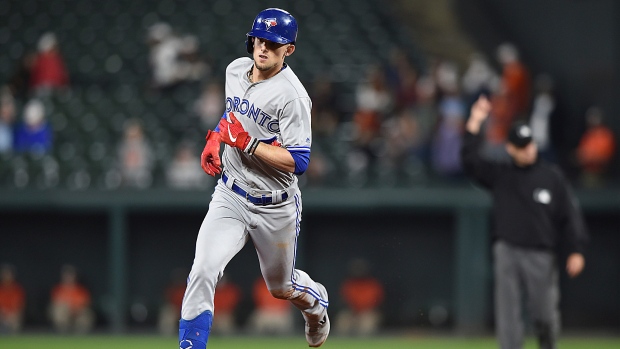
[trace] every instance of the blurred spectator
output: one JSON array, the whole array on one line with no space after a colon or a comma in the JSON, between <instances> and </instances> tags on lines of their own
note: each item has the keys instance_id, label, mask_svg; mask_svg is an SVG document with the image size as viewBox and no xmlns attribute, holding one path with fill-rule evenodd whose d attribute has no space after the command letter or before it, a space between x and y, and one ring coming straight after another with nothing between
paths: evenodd
<instances>
[{"instance_id":1,"label":"blurred spectator","mask_svg":"<svg viewBox=\"0 0 620 349\"><path fill-rule=\"evenodd\" d=\"M382 71L376 66L370 66L367 71L367 80L362 83L357 87L356 96L356 103L357 109L354 116L354 120L357 130L357 143L363 148L368 147L373 140L378 136L383 118L388 114L392 107L393 101L393 96L386 84L386 78Z\"/></svg>"},{"instance_id":2,"label":"blurred spectator","mask_svg":"<svg viewBox=\"0 0 620 349\"><path fill-rule=\"evenodd\" d=\"M50 314L53 326L58 332L63 333L73 332L78 333L86 333L90 331L94 323L94 313L91 307L91 298L90 291L79 282L76 268L70 265L66 265L61 268L60 282L52 288L51 299Z\"/></svg>"},{"instance_id":3,"label":"blurred spectator","mask_svg":"<svg viewBox=\"0 0 620 349\"><path fill-rule=\"evenodd\" d=\"M180 40L180 46L177 66L178 68L178 79L188 81L200 81L210 72L210 68L206 61L201 56L199 50L199 39L194 35L184 35Z\"/></svg>"},{"instance_id":4,"label":"blurred spectator","mask_svg":"<svg viewBox=\"0 0 620 349\"><path fill-rule=\"evenodd\" d=\"M486 128L487 144L486 143L485 155L491 160L500 161L509 159L507 152L505 152L504 145L507 138L508 131L513 122L518 119L525 119L529 110L531 93L531 84L529 71L526 67L520 60L517 47L510 43L504 43L497 48L497 58L502 67L502 74L499 88L492 98L493 111L488 120Z\"/></svg>"},{"instance_id":5,"label":"blurred spectator","mask_svg":"<svg viewBox=\"0 0 620 349\"><path fill-rule=\"evenodd\" d=\"M0 267L0 333L15 333L21 330L23 323L23 317L25 305L25 293L23 287L17 282L14 267L6 264Z\"/></svg>"},{"instance_id":6,"label":"blurred spectator","mask_svg":"<svg viewBox=\"0 0 620 349\"><path fill-rule=\"evenodd\" d=\"M615 152L615 138L613 133L609 127L604 124L602 110L595 106L588 108L586 115L586 120L587 128L580 141L576 151L577 162L581 169L582 183L585 187L597 187L604 183L606 172Z\"/></svg>"},{"instance_id":7,"label":"blurred spectator","mask_svg":"<svg viewBox=\"0 0 620 349\"><path fill-rule=\"evenodd\" d=\"M0 89L0 153L8 153L13 150L14 138L14 124L16 110L14 99L8 86L5 86Z\"/></svg>"},{"instance_id":8,"label":"blurred spectator","mask_svg":"<svg viewBox=\"0 0 620 349\"><path fill-rule=\"evenodd\" d=\"M215 310L212 327L212 332L227 335L234 333L236 329L236 318L235 311L241 299L241 289L226 276L226 274L223 274L222 278L218 281L214 297L214 308Z\"/></svg>"},{"instance_id":9,"label":"blurred spectator","mask_svg":"<svg viewBox=\"0 0 620 349\"><path fill-rule=\"evenodd\" d=\"M186 270L182 268L179 268L172 271L170 275L170 282L164 291L164 302L159 311L158 322L158 329L161 334L166 335L172 335L177 333L178 329L178 323L180 316L182 302L186 287L186 279L188 274Z\"/></svg>"},{"instance_id":10,"label":"blurred spectator","mask_svg":"<svg viewBox=\"0 0 620 349\"><path fill-rule=\"evenodd\" d=\"M502 72L501 83L503 87L503 91L507 95L511 109L510 115L511 119L524 117L525 113L529 110L531 94L531 80L529 70L521 61L519 56L519 52L516 46L510 43L504 43L498 47L497 52L498 60L502 66Z\"/></svg>"},{"instance_id":11,"label":"blurred spectator","mask_svg":"<svg viewBox=\"0 0 620 349\"><path fill-rule=\"evenodd\" d=\"M437 129L434 134L431 147L431 161L434 171L441 176L448 178L452 178L462 174L462 169L460 157L460 151L464 129L465 110L465 106L460 94L458 74L456 66L451 63L442 63L437 70L437 78L441 98L438 104L439 119Z\"/></svg>"},{"instance_id":12,"label":"blurred spectator","mask_svg":"<svg viewBox=\"0 0 620 349\"><path fill-rule=\"evenodd\" d=\"M254 283L253 288L253 299L255 307L249 319L248 325L251 332L257 334L267 334L272 335L277 334L281 335L290 333L293 328L293 319L290 302L276 298L270 293L262 276L259 276Z\"/></svg>"},{"instance_id":13,"label":"blurred spectator","mask_svg":"<svg viewBox=\"0 0 620 349\"><path fill-rule=\"evenodd\" d=\"M451 61L441 60L437 60L435 63L432 76L436 84L437 89L438 93L438 99L442 99L445 94L453 95L459 92L459 73L457 65Z\"/></svg>"},{"instance_id":14,"label":"blurred spectator","mask_svg":"<svg viewBox=\"0 0 620 349\"><path fill-rule=\"evenodd\" d=\"M552 161L555 159L554 150L552 146L550 129L551 117L555 110L556 104L554 93L553 78L546 74L541 74L535 78L535 95L533 100L531 117L529 122L533 132L533 139L536 143L541 157L548 161Z\"/></svg>"},{"instance_id":15,"label":"blurred spectator","mask_svg":"<svg viewBox=\"0 0 620 349\"><path fill-rule=\"evenodd\" d=\"M150 186L152 182L152 171L154 164L154 159L151 147L144 135L142 124L136 119L127 120L124 126L124 134L119 146L118 153L121 171L122 181L123 185L129 187L146 188Z\"/></svg>"},{"instance_id":16,"label":"blurred spectator","mask_svg":"<svg viewBox=\"0 0 620 349\"><path fill-rule=\"evenodd\" d=\"M44 104L39 99L31 99L25 106L23 112L23 121L16 126L14 137L14 149L18 152L46 153L50 151L52 147L52 129L46 118L46 113Z\"/></svg>"},{"instance_id":17,"label":"blurred spectator","mask_svg":"<svg viewBox=\"0 0 620 349\"><path fill-rule=\"evenodd\" d=\"M409 108L413 107L416 103L418 98L416 85L417 86L418 75L416 70L412 67L403 71L401 75L400 84L395 92L395 107L398 109Z\"/></svg>"},{"instance_id":18,"label":"blurred spectator","mask_svg":"<svg viewBox=\"0 0 620 349\"><path fill-rule=\"evenodd\" d=\"M435 80L428 75L417 80L416 87L417 102L413 108L413 112L416 117L419 131L420 143L420 156L425 163L429 163L430 153L430 144L438 122L439 117L437 107L437 97Z\"/></svg>"},{"instance_id":19,"label":"blurred spectator","mask_svg":"<svg viewBox=\"0 0 620 349\"><path fill-rule=\"evenodd\" d=\"M464 97L468 108L473 104L480 94L489 94L493 93L497 90L500 83L499 77L490 65L485 56L480 53L474 53L471 57L467 68L462 77L462 88Z\"/></svg>"},{"instance_id":20,"label":"blurred spectator","mask_svg":"<svg viewBox=\"0 0 620 349\"><path fill-rule=\"evenodd\" d=\"M222 83L216 80L212 80L206 84L202 91L200 97L195 101L194 109L200 118L202 125L206 130L216 126L223 114L225 106L224 102L225 100L223 85Z\"/></svg>"},{"instance_id":21,"label":"blurred spectator","mask_svg":"<svg viewBox=\"0 0 620 349\"><path fill-rule=\"evenodd\" d=\"M386 65L385 72L386 80L391 89L395 91L399 89L398 87L403 83L401 82L402 76L402 72L409 69L410 65L408 57L406 53L399 46L395 46L391 48L388 61Z\"/></svg>"},{"instance_id":22,"label":"blurred spectator","mask_svg":"<svg viewBox=\"0 0 620 349\"><path fill-rule=\"evenodd\" d=\"M384 122L385 155L382 157L384 162L382 166L388 166L396 170L401 169L411 156L419 157L420 153L421 139L420 131L418 121L415 114L410 109L406 108L401 110L395 115Z\"/></svg>"},{"instance_id":23,"label":"blurred spectator","mask_svg":"<svg viewBox=\"0 0 620 349\"><path fill-rule=\"evenodd\" d=\"M310 91L312 100L311 121L313 133L313 137L322 138L329 138L333 136L339 124L341 113L338 108L339 103L337 94L334 90L331 80L328 76L322 75L316 78Z\"/></svg>"},{"instance_id":24,"label":"blurred spectator","mask_svg":"<svg viewBox=\"0 0 620 349\"><path fill-rule=\"evenodd\" d=\"M417 99L416 88L415 88L418 76L418 72L411 63L409 58L405 52L399 48L393 48L390 54L390 58L386 70L386 78L394 97L395 109L399 110L405 108L412 107L415 103Z\"/></svg>"},{"instance_id":25,"label":"blurred spectator","mask_svg":"<svg viewBox=\"0 0 620 349\"><path fill-rule=\"evenodd\" d=\"M150 63L152 71L152 83L155 88L162 89L168 89L173 88L182 82L198 82L202 81L210 74L211 70L210 63L199 53L199 39L194 35L187 35L181 36L177 35L168 23L160 22L151 26L148 30L147 40L150 50Z\"/></svg>"},{"instance_id":26,"label":"blurred spectator","mask_svg":"<svg viewBox=\"0 0 620 349\"><path fill-rule=\"evenodd\" d=\"M433 168L437 174L447 178L454 178L462 175L462 167L459 154L459 150L462 144L464 125L464 104L458 97L452 97L441 102L440 109L440 113L441 117L438 128L434 136L431 152Z\"/></svg>"},{"instance_id":27,"label":"blurred spectator","mask_svg":"<svg viewBox=\"0 0 620 349\"><path fill-rule=\"evenodd\" d=\"M182 42L175 34L171 26L168 23L160 22L154 24L148 29L147 42L150 48L150 63L152 70L152 81L155 88L164 88L175 85L179 80L178 69L178 59L182 46Z\"/></svg>"},{"instance_id":28,"label":"blurred spectator","mask_svg":"<svg viewBox=\"0 0 620 349\"><path fill-rule=\"evenodd\" d=\"M198 154L192 145L186 142L182 142L178 147L173 158L168 166L167 173L167 178L168 186L177 189L183 189L204 188L211 182L210 177L205 174L201 167Z\"/></svg>"},{"instance_id":29,"label":"blurred spectator","mask_svg":"<svg viewBox=\"0 0 620 349\"><path fill-rule=\"evenodd\" d=\"M380 150L381 141L380 134L381 129L384 119L392 109L394 96L387 86L385 72L375 65L367 67L366 80L361 82L357 87L356 94L356 110L353 116L353 127L352 138L354 143L354 147L348 155L347 162L350 176L357 176L364 177L367 169L373 166ZM361 179L359 184L363 184L366 179Z\"/></svg>"},{"instance_id":30,"label":"blurred spectator","mask_svg":"<svg viewBox=\"0 0 620 349\"><path fill-rule=\"evenodd\" d=\"M69 82L68 74L62 57L58 47L58 42L54 33L48 32L41 36L38 43L38 54L36 55L32 64L32 69L30 77L30 88L36 93L47 93L53 90L64 88L68 86Z\"/></svg>"},{"instance_id":31,"label":"blurred spectator","mask_svg":"<svg viewBox=\"0 0 620 349\"><path fill-rule=\"evenodd\" d=\"M340 334L351 335L370 335L376 333L379 327L382 317L380 306L384 299L384 288L380 281L371 275L369 266L366 260L362 259L355 259L349 262L348 276L340 287L340 294L346 307L337 314L336 327Z\"/></svg>"}]
</instances>

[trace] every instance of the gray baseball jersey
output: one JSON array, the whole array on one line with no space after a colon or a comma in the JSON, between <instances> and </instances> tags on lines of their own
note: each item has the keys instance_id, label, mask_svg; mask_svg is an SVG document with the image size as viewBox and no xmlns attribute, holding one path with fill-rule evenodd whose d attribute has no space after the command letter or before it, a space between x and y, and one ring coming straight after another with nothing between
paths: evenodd
<instances>
[{"instance_id":1,"label":"gray baseball jersey","mask_svg":"<svg viewBox=\"0 0 620 349\"><path fill-rule=\"evenodd\" d=\"M286 67L272 78L255 83L251 83L247 74L254 64L252 59L245 57L233 61L226 70L226 113L233 112L249 135L257 138L267 143L277 140L284 147L291 151L300 150L310 150L312 138L311 133L311 101L305 89L290 67ZM264 190L276 190L290 187L296 184L297 179L294 174L276 169L266 164L256 157L244 153L240 150L226 145L222 157L222 162L226 171L234 178L249 187Z\"/></svg>"}]
</instances>

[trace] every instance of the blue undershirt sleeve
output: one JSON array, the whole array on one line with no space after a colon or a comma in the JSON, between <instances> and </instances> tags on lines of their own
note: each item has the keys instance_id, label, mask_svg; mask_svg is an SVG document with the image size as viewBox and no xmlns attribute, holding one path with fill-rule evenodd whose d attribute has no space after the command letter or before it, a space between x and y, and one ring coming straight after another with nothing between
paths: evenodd
<instances>
[{"instance_id":1,"label":"blue undershirt sleeve","mask_svg":"<svg viewBox=\"0 0 620 349\"><path fill-rule=\"evenodd\" d=\"M219 132L219 121L218 124L213 131L215 132ZM225 111L222 116L221 118L226 118L226 111Z\"/></svg>"},{"instance_id":2,"label":"blue undershirt sleeve","mask_svg":"<svg viewBox=\"0 0 620 349\"><path fill-rule=\"evenodd\" d=\"M301 175L307 170L309 162L310 156L310 150L308 149L301 150L297 149L293 150L287 149L293 157L295 164L295 170L293 173L297 175Z\"/></svg>"}]
</instances>

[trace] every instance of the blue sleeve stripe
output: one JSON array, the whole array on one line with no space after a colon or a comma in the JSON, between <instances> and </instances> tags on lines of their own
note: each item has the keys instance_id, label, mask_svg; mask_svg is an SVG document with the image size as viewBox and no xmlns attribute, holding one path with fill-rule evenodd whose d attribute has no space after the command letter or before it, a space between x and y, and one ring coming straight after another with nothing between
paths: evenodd
<instances>
[{"instance_id":1,"label":"blue sleeve stripe","mask_svg":"<svg viewBox=\"0 0 620 349\"><path fill-rule=\"evenodd\" d=\"M215 127L214 132L219 132L219 123L218 121L218 125ZM224 112L221 118L226 118L226 112Z\"/></svg>"},{"instance_id":2,"label":"blue sleeve stripe","mask_svg":"<svg viewBox=\"0 0 620 349\"><path fill-rule=\"evenodd\" d=\"M297 175L301 175L302 174L307 170L309 162L310 157L310 153L309 149L306 151L297 151L293 150L292 152L290 148L286 150L288 150L292 156L294 160L295 164L295 170L293 173Z\"/></svg>"}]
</instances>

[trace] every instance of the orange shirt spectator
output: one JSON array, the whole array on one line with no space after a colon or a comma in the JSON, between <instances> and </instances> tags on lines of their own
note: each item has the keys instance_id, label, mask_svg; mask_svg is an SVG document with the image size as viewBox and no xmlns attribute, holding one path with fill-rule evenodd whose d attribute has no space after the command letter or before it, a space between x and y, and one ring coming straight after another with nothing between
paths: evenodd
<instances>
[{"instance_id":1,"label":"orange shirt spectator","mask_svg":"<svg viewBox=\"0 0 620 349\"><path fill-rule=\"evenodd\" d=\"M384 287L370 272L370 266L366 260L357 258L350 261L349 266L349 274L341 286L340 290L340 294L346 306L338 312L335 324L335 328L341 335L360 335L364 336L373 334L379 329L382 318L382 313L379 307L382 303L384 298Z\"/></svg>"},{"instance_id":2,"label":"orange shirt spectator","mask_svg":"<svg viewBox=\"0 0 620 349\"><path fill-rule=\"evenodd\" d=\"M224 275L219 281L216 288L214 296L214 316L212 326L212 332L228 335L233 333L236 330L237 324L235 313L236 308L241 298L241 291L239 287L231 281Z\"/></svg>"},{"instance_id":3,"label":"orange shirt spectator","mask_svg":"<svg viewBox=\"0 0 620 349\"><path fill-rule=\"evenodd\" d=\"M11 332L16 332L21 328L26 297L23 288L15 279L15 275L13 269L8 266L3 266L0 272L0 331L2 328L6 328Z\"/></svg>"},{"instance_id":4,"label":"orange shirt spectator","mask_svg":"<svg viewBox=\"0 0 620 349\"><path fill-rule=\"evenodd\" d=\"M56 330L62 333L70 332L81 333L86 333L90 331L94 323L95 314L90 306L91 300L90 291L78 282L77 277L77 270L72 265L66 265L62 268L60 282L52 288L50 313L52 322Z\"/></svg>"},{"instance_id":5,"label":"orange shirt spectator","mask_svg":"<svg viewBox=\"0 0 620 349\"><path fill-rule=\"evenodd\" d=\"M497 49L498 60L502 67L502 74L499 89L496 94L492 97L492 112L488 120L486 131L486 137L488 142L495 147L500 146L502 150L507 137L508 132L513 122L517 119L525 116L529 109L531 94L531 78L528 68L520 61L518 49L513 44L507 43L503 43Z\"/></svg>"},{"instance_id":6,"label":"orange shirt spectator","mask_svg":"<svg viewBox=\"0 0 620 349\"><path fill-rule=\"evenodd\" d=\"M492 104L492 113L489 118L488 121L486 133L487 140L494 145L503 145L507 139L508 131L513 121L513 111L514 107L509 97L504 93L500 93L493 96L491 100Z\"/></svg>"},{"instance_id":7,"label":"orange shirt spectator","mask_svg":"<svg viewBox=\"0 0 620 349\"><path fill-rule=\"evenodd\" d=\"M377 308L383 302L384 293L383 286L375 279L371 277L367 277L363 278L356 278L347 280L342 284L341 293L345 302L354 312L359 313Z\"/></svg>"},{"instance_id":8,"label":"orange shirt spectator","mask_svg":"<svg viewBox=\"0 0 620 349\"><path fill-rule=\"evenodd\" d=\"M178 322L180 317L182 304L186 288L187 271L182 268L177 268L172 271L170 277L170 282L163 291L163 301L159 310L157 327L160 333L167 336L176 334L178 330Z\"/></svg>"},{"instance_id":9,"label":"orange shirt spectator","mask_svg":"<svg viewBox=\"0 0 620 349\"><path fill-rule=\"evenodd\" d=\"M514 61L505 65L503 71L502 82L505 86L507 91L506 92L513 102L514 111L516 115L527 112L529 107L531 91L531 79L529 75L529 72L525 66L519 61Z\"/></svg>"},{"instance_id":10,"label":"orange shirt spectator","mask_svg":"<svg viewBox=\"0 0 620 349\"><path fill-rule=\"evenodd\" d=\"M613 133L609 128L603 125L596 125L586 131L580 141L577 151L578 160L585 172L600 173L604 171L607 165L611 160L615 151L615 141Z\"/></svg>"},{"instance_id":11,"label":"orange shirt spectator","mask_svg":"<svg viewBox=\"0 0 620 349\"><path fill-rule=\"evenodd\" d=\"M59 284L53 288L52 293L52 301L55 303L61 303L67 305L73 312L77 312L89 306L91 298L90 293L86 288L78 284Z\"/></svg>"},{"instance_id":12,"label":"orange shirt spectator","mask_svg":"<svg viewBox=\"0 0 620 349\"><path fill-rule=\"evenodd\" d=\"M217 313L230 313L234 311L237 306L239 302L241 297L241 293L240 288L236 285L230 282L221 283L221 281L217 286L216 291L214 297L214 308Z\"/></svg>"},{"instance_id":13,"label":"orange shirt spectator","mask_svg":"<svg viewBox=\"0 0 620 349\"><path fill-rule=\"evenodd\" d=\"M3 282L0 286L0 318L6 315L10 315L20 313L23 311L25 304L25 293L22 286L14 281L12 282Z\"/></svg>"},{"instance_id":14,"label":"orange shirt spectator","mask_svg":"<svg viewBox=\"0 0 620 349\"><path fill-rule=\"evenodd\" d=\"M511 118L522 116L521 114L528 112L531 95L531 77L528 69L520 59L518 50L516 46L510 43L503 43L497 49L498 59L502 67L502 73L501 82L503 90L502 93L505 93L510 100L512 109Z\"/></svg>"}]
</instances>

